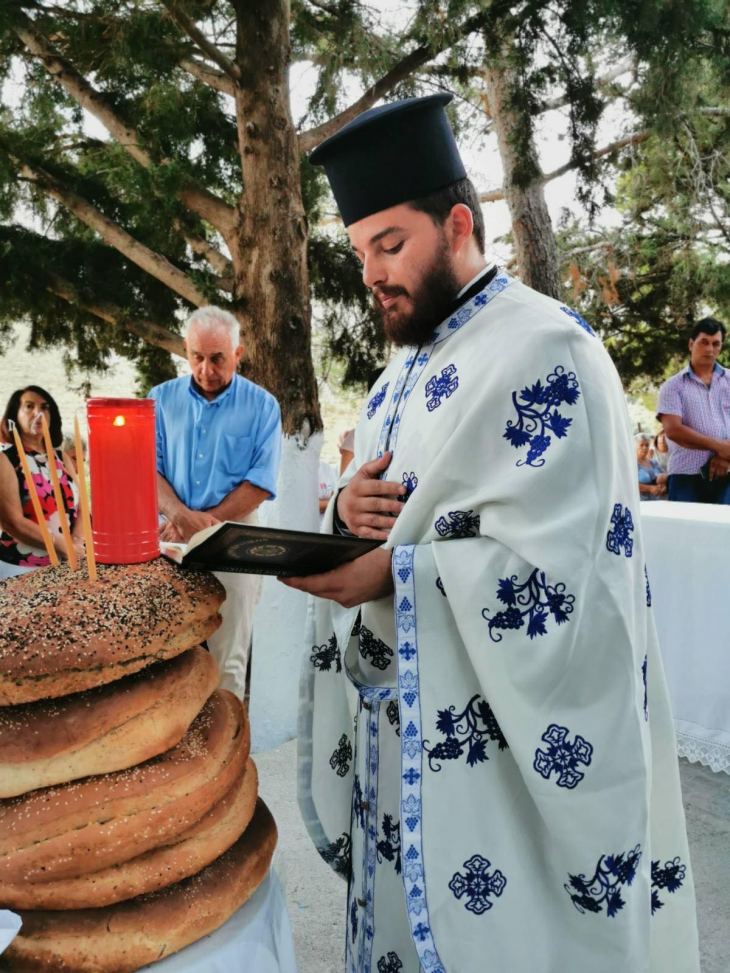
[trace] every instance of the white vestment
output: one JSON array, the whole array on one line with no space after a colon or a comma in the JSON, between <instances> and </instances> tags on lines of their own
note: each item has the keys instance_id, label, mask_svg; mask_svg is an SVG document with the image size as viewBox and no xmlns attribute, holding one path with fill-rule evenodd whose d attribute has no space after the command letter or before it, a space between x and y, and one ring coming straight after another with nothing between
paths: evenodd
<instances>
[{"instance_id":1,"label":"white vestment","mask_svg":"<svg viewBox=\"0 0 730 973\"><path fill-rule=\"evenodd\" d=\"M394 454L386 478L405 484L409 493L386 546L393 549L394 595L350 611L316 600L313 635L303 671L300 728L300 806L322 857L349 878L346 970L364 973L699 973L695 907L671 718L652 617L642 546L634 450L620 380L604 348L578 314L500 273L437 328L431 344L399 353L372 390L356 432L355 468L390 448Z\"/></svg>"}]
</instances>

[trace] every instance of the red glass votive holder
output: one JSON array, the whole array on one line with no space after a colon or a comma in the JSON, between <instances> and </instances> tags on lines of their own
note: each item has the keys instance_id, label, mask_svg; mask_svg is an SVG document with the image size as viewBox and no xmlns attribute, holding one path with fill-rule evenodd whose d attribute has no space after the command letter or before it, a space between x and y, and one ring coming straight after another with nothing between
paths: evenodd
<instances>
[{"instance_id":1,"label":"red glass votive holder","mask_svg":"<svg viewBox=\"0 0 730 973\"><path fill-rule=\"evenodd\" d=\"M98 562L108 564L126 564L148 561L160 556L159 542L155 426L155 401L148 399L92 398L87 401L89 460L94 551Z\"/></svg>"}]
</instances>

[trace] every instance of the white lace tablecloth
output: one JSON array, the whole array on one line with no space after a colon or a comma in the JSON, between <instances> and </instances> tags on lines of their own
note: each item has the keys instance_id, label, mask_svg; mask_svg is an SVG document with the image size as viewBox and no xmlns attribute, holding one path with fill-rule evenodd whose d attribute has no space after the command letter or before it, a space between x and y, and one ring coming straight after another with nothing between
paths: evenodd
<instances>
[{"instance_id":1,"label":"white lace tablecloth","mask_svg":"<svg viewBox=\"0 0 730 973\"><path fill-rule=\"evenodd\" d=\"M674 716L679 754L693 761L698 761L716 771L730 772L730 506L659 502L641 504L642 525L653 608Z\"/></svg>"},{"instance_id":2,"label":"white lace tablecloth","mask_svg":"<svg viewBox=\"0 0 730 973\"><path fill-rule=\"evenodd\" d=\"M215 932L169 957L144 968L144 973L297 973L292 937L285 899L279 878L271 871L252 898ZM0 952L11 940L17 929L17 919L12 913L0 911Z\"/></svg>"}]
</instances>

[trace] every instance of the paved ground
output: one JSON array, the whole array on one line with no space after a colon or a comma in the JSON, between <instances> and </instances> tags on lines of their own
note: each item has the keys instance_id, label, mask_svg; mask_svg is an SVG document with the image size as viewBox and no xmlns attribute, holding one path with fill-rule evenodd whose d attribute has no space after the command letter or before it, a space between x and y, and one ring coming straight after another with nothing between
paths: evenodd
<instances>
[{"instance_id":1,"label":"paved ground","mask_svg":"<svg viewBox=\"0 0 730 973\"><path fill-rule=\"evenodd\" d=\"M279 844L274 860L287 894L300 973L341 973L344 968L344 932L345 884L319 858L304 829L296 802L296 741L291 741L276 749L255 755L261 781L261 792L275 816L279 829ZM728 973L730 969L730 775L716 774L704 767L681 760L680 764L697 895L703 973Z\"/></svg>"}]
</instances>

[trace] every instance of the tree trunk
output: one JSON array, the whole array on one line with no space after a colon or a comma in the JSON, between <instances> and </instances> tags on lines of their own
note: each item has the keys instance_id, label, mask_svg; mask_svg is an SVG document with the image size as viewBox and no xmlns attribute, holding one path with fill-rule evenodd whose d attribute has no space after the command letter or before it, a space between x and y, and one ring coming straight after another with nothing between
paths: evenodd
<instances>
[{"instance_id":1,"label":"tree trunk","mask_svg":"<svg viewBox=\"0 0 730 973\"><path fill-rule=\"evenodd\" d=\"M234 307L241 323L244 351L250 373L280 400L285 435L306 437L322 428L312 358L306 222L300 187L298 146L289 106L288 68L290 56L288 0L236 0L237 22L236 65L241 75L235 93L239 147L242 167L243 189L238 208L238 230L232 243Z\"/></svg>"},{"instance_id":2,"label":"tree trunk","mask_svg":"<svg viewBox=\"0 0 730 973\"><path fill-rule=\"evenodd\" d=\"M510 92L516 79L512 71L504 66L496 64L488 66L484 73L490 112L497 135L504 173L504 195L510 209L516 257L522 282L549 296L560 299L561 292L557 248L544 196L542 176L532 134L524 135L526 120L511 104Z\"/></svg>"}]
</instances>

